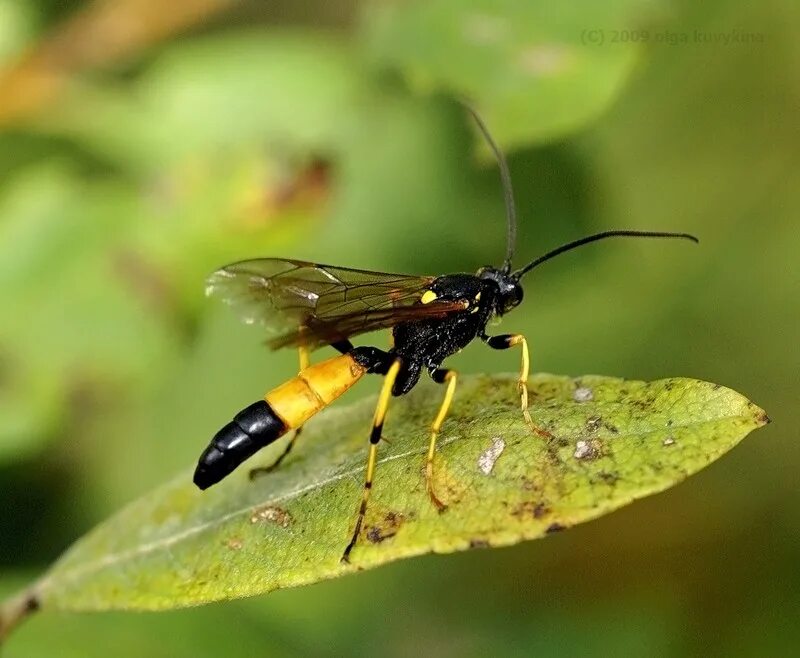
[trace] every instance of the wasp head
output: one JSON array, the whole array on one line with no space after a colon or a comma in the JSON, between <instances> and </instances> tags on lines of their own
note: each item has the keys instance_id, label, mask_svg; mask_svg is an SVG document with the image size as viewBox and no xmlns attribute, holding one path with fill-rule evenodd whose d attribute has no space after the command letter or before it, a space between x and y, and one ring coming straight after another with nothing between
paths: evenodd
<instances>
[{"instance_id":1,"label":"wasp head","mask_svg":"<svg viewBox=\"0 0 800 658\"><path fill-rule=\"evenodd\" d=\"M487 266L480 269L477 274L480 279L494 282L497 286L498 290L495 306L495 310L498 315L502 315L508 312L520 304L523 299L523 290L518 280L508 273L500 269L491 266Z\"/></svg>"}]
</instances>

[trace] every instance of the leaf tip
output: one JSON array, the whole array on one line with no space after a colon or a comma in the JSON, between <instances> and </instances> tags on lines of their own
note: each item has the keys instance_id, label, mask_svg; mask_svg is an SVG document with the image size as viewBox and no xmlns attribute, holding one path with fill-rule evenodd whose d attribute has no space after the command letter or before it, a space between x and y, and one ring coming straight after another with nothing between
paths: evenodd
<instances>
[{"instance_id":1,"label":"leaf tip","mask_svg":"<svg viewBox=\"0 0 800 658\"><path fill-rule=\"evenodd\" d=\"M762 427L770 424L772 420L764 409L747 399L747 406L757 427Z\"/></svg>"}]
</instances>

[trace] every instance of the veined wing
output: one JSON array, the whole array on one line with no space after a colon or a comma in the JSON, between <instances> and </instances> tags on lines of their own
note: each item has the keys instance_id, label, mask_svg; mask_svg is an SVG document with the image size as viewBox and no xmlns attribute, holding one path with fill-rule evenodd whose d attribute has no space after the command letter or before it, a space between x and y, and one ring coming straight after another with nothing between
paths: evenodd
<instances>
[{"instance_id":1,"label":"veined wing","mask_svg":"<svg viewBox=\"0 0 800 658\"><path fill-rule=\"evenodd\" d=\"M393 326L400 322L428 318L442 317L465 308L459 303L440 301L422 304L420 299L435 277L403 275L345 268L289 259L254 259L228 265L209 276L206 294L218 297L235 309L245 323L263 325L274 337L268 342L272 348L301 345L314 348L370 331Z\"/></svg>"}]
</instances>

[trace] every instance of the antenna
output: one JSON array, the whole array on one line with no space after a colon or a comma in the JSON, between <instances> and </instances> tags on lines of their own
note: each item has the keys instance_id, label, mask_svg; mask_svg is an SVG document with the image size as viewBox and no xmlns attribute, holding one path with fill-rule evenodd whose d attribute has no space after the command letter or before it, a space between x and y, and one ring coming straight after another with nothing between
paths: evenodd
<instances>
[{"instance_id":1,"label":"antenna","mask_svg":"<svg viewBox=\"0 0 800 658\"><path fill-rule=\"evenodd\" d=\"M502 268L503 273L507 274L511 273L511 263L515 248L517 224L516 219L516 211L510 174L505 157L493 139L487 127L475 109L468 104L464 103L476 122L480 130L493 152L495 156L499 166L503 188L507 222L507 245L506 256Z\"/></svg>"},{"instance_id":2,"label":"antenna","mask_svg":"<svg viewBox=\"0 0 800 658\"><path fill-rule=\"evenodd\" d=\"M512 278L517 281L529 271L549 260L563 253L576 248L593 242L612 237L634 237L657 238L671 238L686 239L699 244L699 239L692 235L685 233L640 231L630 230L610 230L582 238L563 245L537 258L523 268L513 273Z\"/></svg>"}]
</instances>

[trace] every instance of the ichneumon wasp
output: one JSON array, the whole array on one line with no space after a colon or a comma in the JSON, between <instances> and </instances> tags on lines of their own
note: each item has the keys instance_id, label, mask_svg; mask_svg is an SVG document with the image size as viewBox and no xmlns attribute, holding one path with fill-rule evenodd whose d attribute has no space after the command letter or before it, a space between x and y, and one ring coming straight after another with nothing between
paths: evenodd
<instances>
[{"instance_id":1,"label":"ichneumon wasp","mask_svg":"<svg viewBox=\"0 0 800 658\"><path fill-rule=\"evenodd\" d=\"M477 112L470 111L498 161L504 193L507 225L507 252L501 267L484 266L476 274L460 273L435 277L382 273L276 258L248 260L227 265L209 277L207 292L236 308L245 322L260 324L274 335L269 344L271 348L296 347L300 354L300 373L240 412L215 435L199 460L193 482L203 490L222 480L250 456L295 429L281 456L269 467L256 469L250 474L274 470L298 441L304 423L370 372L384 376L369 438L369 449L363 493L352 536L341 557L346 563L359 536L373 482L378 448L390 398L407 394L417 383L424 369L436 383L446 385L443 401L432 424L425 471L426 489L431 501L440 511L446 508L433 489L433 469L436 440L453 399L458 373L441 365L477 337L493 349L502 350L520 346L521 364L518 381L521 411L530 428L536 433L551 436L533 423L528 408L529 349L524 336L517 334L486 335L487 322L514 309L523 300L522 277L534 268L567 251L602 239L617 237L678 238L699 241L686 233L610 230L572 241L540 256L517 271L512 270L516 233L516 212L507 162ZM387 350L366 346L354 347L350 339L358 334L391 327L394 346ZM333 346L341 355L310 366L309 352L323 346Z\"/></svg>"}]
</instances>

